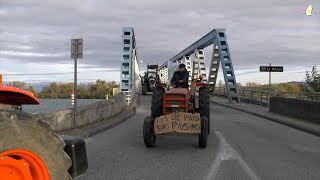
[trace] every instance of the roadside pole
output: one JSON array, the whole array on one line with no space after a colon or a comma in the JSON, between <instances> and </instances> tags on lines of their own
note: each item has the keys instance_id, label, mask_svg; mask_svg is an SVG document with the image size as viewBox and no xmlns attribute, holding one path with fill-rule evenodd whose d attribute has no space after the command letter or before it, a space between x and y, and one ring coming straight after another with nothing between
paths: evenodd
<instances>
[{"instance_id":1,"label":"roadside pole","mask_svg":"<svg viewBox=\"0 0 320 180\"><path fill-rule=\"evenodd\" d=\"M80 39L72 39L71 42L71 58L75 59L74 60L74 109L73 107L74 111L73 126L73 128L76 128L77 120L77 59L83 57L83 42L82 38Z\"/></svg>"},{"instance_id":2,"label":"roadside pole","mask_svg":"<svg viewBox=\"0 0 320 180\"><path fill-rule=\"evenodd\" d=\"M268 99L269 99L268 102L268 107L270 104L271 90L271 71L269 71L269 86ZM271 68L271 63L269 63L269 67Z\"/></svg>"},{"instance_id":3,"label":"roadside pole","mask_svg":"<svg viewBox=\"0 0 320 180\"><path fill-rule=\"evenodd\" d=\"M271 89L271 72L283 72L283 66L271 66L271 63L269 63L269 66L260 66L260 72L269 72L269 85L267 99L268 106L270 105Z\"/></svg>"},{"instance_id":4,"label":"roadside pole","mask_svg":"<svg viewBox=\"0 0 320 180\"><path fill-rule=\"evenodd\" d=\"M77 58L75 58L74 61L74 121L73 125L74 123L74 128L76 128L77 118Z\"/></svg>"}]
</instances>

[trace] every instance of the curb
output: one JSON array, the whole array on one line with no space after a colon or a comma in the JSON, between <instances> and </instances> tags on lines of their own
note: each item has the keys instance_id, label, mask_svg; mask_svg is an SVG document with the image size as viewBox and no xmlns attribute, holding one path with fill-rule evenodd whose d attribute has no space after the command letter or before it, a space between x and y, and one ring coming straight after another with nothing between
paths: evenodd
<instances>
[{"instance_id":1,"label":"curb","mask_svg":"<svg viewBox=\"0 0 320 180\"><path fill-rule=\"evenodd\" d=\"M216 104L222 106L240 111L253 115L259 117L279 123L302 131L318 136L320 136L320 129L315 128L311 128L297 123L287 121L280 118L272 117L268 115L263 114L240 108L229 105L211 100L211 102Z\"/></svg>"},{"instance_id":2,"label":"curb","mask_svg":"<svg viewBox=\"0 0 320 180\"><path fill-rule=\"evenodd\" d=\"M112 117L90 125L75 129L61 132L58 132L59 135L64 135L79 136L85 139L86 138L90 137L104 131L114 127L124 122L136 114L136 107L138 103L139 97L137 93L136 96L133 100L133 103L129 106L125 107L123 111L116 115ZM100 122L102 126L97 126ZM90 129L85 129L85 128L89 128ZM92 128L89 127L92 126ZM98 127L93 127L96 126Z\"/></svg>"},{"instance_id":3,"label":"curb","mask_svg":"<svg viewBox=\"0 0 320 180\"><path fill-rule=\"evenodd\" d=\"M121 112L121 115L116 116L113 118L111 119L114 121L110 121L110 123L105 124L105 125L94 128L85 132L80 135L83 138L87 138L91 136L95 135L99 133L114 127L124 122L134 115L136 114L136 108L131 108L133 109L128 111L130 112ZM123 114L124 113L126 114Z\"/></svg>"}]
</instances>

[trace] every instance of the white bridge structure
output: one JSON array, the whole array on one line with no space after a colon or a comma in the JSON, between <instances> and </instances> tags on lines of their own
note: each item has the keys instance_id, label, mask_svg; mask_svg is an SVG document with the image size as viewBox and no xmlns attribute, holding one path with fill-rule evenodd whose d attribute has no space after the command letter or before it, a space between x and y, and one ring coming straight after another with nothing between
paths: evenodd
<instances>
[{"instance_id":1,"label":"white bridge structure","mask_svg":"<svg viewBox=\"0 0 320 180\"><path fill-rule=\"evenodd\" d=\"M238 92L236 80L226 35L225 29L213 29L213 30L195 42L172 58L164 63L159 68L159 74L161 74L160 78L163 83L169 83L169 64L177 64L184 63L189 73L189 84L191 84L191 80L201 75L203 77L202 81L206 83L211 93L213 94L216 85L218 73L220 65L222 66L223 74L225 82L226 90L228 97L229 103L240 103L240 98ZM139 64L137 58L137 51L133 28L123 28L123 56L121 62L121 74L120 91L127 93L127 102L129 104L140 84L139 71ZM211 45L213 46L213 51L209 66L205 64L204 49ZM207 74L207 67L209 67L209 74Z\"/></svg>"},{"instance_id":2,"label":"white bridge structure","mask_svg":"<svg viewBox=\"0 0 320 180\"><path fill-rule=\"evenodd\" d=\"M122 36L122 53L121 64L120 85L120 92L124 92L126 95L126 100L127 104L130 104L140 84L140 78L139 76L140 70L137 55L138 57L137 51L134 30L132 27L123 27Z\"/></svg>"}]
</instances>

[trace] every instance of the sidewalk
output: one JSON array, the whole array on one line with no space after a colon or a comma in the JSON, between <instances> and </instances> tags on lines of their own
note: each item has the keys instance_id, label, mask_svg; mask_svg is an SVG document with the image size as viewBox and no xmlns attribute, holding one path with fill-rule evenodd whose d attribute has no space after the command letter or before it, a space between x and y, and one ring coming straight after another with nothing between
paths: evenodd
<instances>
[{"instance_id":1,"label":"sidewalk","mask_svg":"<svg viewBox=\"0 0 320 180\"><path fill-rule=\"evenodd\" d=\"M132 101L131 105L126 107L125 108L122 112L115 116L101 121L90 125L75 129L61 132L58 132L59 136L60 135L81 136L83 138L87 138L94 135L111 128L125 121L134 115L135 115L136 111L136 107L139 102L138 101L138 94L136 94L136 95Z\"/></svg>"},{"instance_id":2,"label":"sidewalk","mask_svg":"<svg viewBox=\"0 0 320 180\"><path fill-rule=\"evenodd\" d=\"M253 115L273 121L282 124L301 130L315 135L320 136L320 124L313 123L305 121L305 120L293 118L269 112L269 109L266 107L257 105L253 105L248 103L233 104L229 104L227 98L224 98L215 96L210 99L213 103L230 108L248 113Z\"/></svg>"}]
</instances>

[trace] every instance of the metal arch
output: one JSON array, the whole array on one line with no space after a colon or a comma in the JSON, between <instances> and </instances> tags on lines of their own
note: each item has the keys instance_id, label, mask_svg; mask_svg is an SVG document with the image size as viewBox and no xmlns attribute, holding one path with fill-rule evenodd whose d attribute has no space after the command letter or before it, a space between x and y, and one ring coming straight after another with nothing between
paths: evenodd
<instances>
[{"instance_id":1,"label":"metal arch","mask_svg":"<svg viewBox=\"0 0 320 180\"><path fill-rule=\"evenodd\" d=\"M183 58L183 56L189 56L194 53L194 50L197 49L203 49L213 44L216 44L217 42L217 34L220 32L225 32L225 29L215 29L210 32L194 43L188 47L172 58L168 61L174 61L174 62L178 60ZM162 67L167 65L167 62L166 62L159 67Z\"/></svg>"},{"instance_id":2,"label":"metal arch","mask_svg":"<svg viewBox=\"0 0 320 180\"><path fill-rule=\"evenodd\" d=\"M220 63L222 66L226 89L228 96L229 103L231 103L234 99L237 103L241 103L240 102L235 75L231 58L230 51L228 46L226 34L224 29L213 29L213 30L188 47L179 53L168 61L161 65L160 68L166 69L169 61L176 62L182 59L186 56L189 56L199 49L203 49L213 44L214 45L213 52L213 56L211 59L210 66L209 75L207 79L207 83L210 90L213 92L216 84L216 80L218 72L219 67ZM214 58L215 55L219 58ZM195 64L192 61L191 64Z\"/></svg>"}]
</instances>

